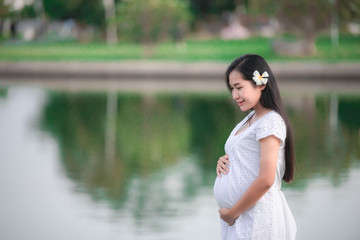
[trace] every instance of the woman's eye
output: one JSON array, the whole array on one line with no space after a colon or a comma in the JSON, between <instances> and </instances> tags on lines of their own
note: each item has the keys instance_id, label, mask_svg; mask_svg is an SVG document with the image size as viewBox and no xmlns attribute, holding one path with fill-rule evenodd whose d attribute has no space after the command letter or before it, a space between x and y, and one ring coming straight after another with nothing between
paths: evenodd
<instances>
[{"instance_id":1,"label":"woman's eye","mask_svg":"<svg viewBox=\"0 0 360 240\"><path fill-rule=\"evenodd\" d=\"M243 87L239 87L237 89L239 90Z\"/></svg>"}]
</instances>

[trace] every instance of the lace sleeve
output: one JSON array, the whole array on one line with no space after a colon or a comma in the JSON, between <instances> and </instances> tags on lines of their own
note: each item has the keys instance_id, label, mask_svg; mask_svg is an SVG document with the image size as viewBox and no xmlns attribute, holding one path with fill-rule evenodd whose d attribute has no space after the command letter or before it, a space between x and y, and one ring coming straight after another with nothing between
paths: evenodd
<instances>
[{"instance_id":1,"label":"lace sleeve","mask_svg":"<svg viewBox=\"0 0 360 240\"><path fill-rule=\"evenodd\" d=\"M284 121L281 116L277 113L273 112L266 116L265 115L265 119L261 122L259 124L256 129L256 140L258 141L263 138L273 135L281 140L281 146L283 145L286 137L286 125Z\"/></svg>"}]
</instances>

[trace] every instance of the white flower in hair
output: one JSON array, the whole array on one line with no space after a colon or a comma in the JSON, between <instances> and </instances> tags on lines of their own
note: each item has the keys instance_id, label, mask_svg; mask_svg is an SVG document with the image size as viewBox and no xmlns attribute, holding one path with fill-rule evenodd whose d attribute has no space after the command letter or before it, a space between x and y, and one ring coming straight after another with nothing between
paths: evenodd
<instances>
[{"instance_id":1,"label":"white flower in hair","mask_svg":"<svg viewBox=\"0 0 360 240\"><path fill-rule=\"evenodd\" d=\"M255 81L256 85L262 85L267 83L269 75L266 70L261 76L260 74L256 69L253 74L252 80L253 79Z\"/></svg>"}]
</instances>

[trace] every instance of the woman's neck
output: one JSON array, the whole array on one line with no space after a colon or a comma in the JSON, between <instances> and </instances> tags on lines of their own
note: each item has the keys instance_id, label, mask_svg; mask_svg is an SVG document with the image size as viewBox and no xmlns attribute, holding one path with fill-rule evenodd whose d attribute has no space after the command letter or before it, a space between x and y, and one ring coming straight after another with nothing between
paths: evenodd
<instances>
[{"instance_id":1,"label":"woman's neck","mask_svg":"<svg viewBox=\"0 0 360 240\"><path fill-rule=\"evenodd\" d=\"M267 108L266 108L260 104L260 101L255 107L254 105L254 110L255 112L253 116L254 118L254 120L256 120L260 118L271 111L271 109Z\"/></svg>"}]
</instances>

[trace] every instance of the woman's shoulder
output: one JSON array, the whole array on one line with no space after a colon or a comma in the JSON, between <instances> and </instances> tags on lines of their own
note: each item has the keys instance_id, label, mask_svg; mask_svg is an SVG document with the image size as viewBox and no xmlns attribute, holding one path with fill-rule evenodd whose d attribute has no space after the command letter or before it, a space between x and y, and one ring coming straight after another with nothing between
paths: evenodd
<instances>
[{"instance_id":1,"label":"woman's shoulder","mask_svg":"<svg viewBox=\"0 0 360 240\"><path fill-rule=\"evenodd\" d=\"M286 125L284 120L280 114L274 110L271 110L270 112L265 115L260 123L259 122L258 128L263 130L266 129L278 129L283 130L281 129L286 129Z\"/></svg>"},{"instance_id":2,"label":"woman's shoulder","mask_svg":"<svg viewBox=\"0 0 360 240\"><path fill-rule=\"evenodd\" d=\"M267 119L269 119L271 121L277 121L285 123L283 118L282 117L277 111L273 110L271 110L267 115Z\"/></svg>"},{"instance_id":3,"label":"woman's shoulder","mask_svg":"<svg viewBox=\"0 0 360 240\"><path fill-rule=\"evenodd\" d=\"M274 110L273 110L271 111L265 115L262 122L258 124L257 129L256 127L257 139L259 139L270 135L274 135L280 138L283 142L286 136L286 125L283 119L279 113Z\"/></svg>"}]
</instances>

